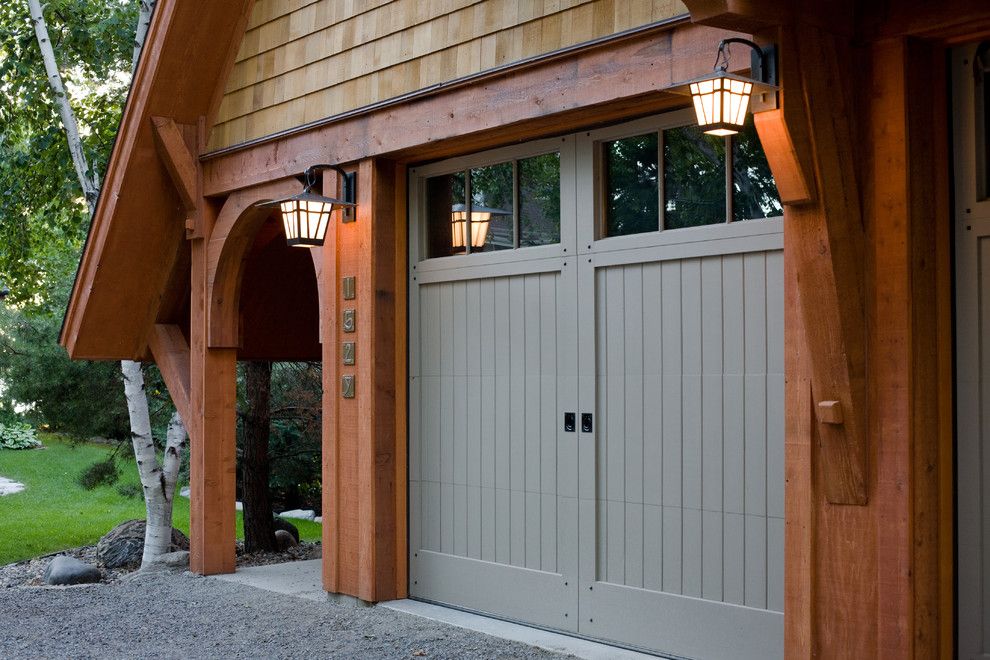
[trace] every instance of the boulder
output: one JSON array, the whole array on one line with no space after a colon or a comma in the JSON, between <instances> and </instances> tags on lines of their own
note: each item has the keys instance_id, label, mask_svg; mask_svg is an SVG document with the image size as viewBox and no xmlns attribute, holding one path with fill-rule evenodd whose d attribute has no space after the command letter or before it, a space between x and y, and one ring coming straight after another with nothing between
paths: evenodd
<instances>
[{"instance_id":1,"label":"boulder","mask_svg":"<svg viewBox=\"0 0 990 660\"><path fill-rule=\"evenodd\" d=\"M297 546L298 542L291 533L283 529L277 529L275 533L275 537L277 545L280 551L284 551L291 547Z\"/></svg>"},{"instance_id":2,"label":"boulder","mask_svg":"<svg viewBox=\"0 0 990 660\"><path fill-rule=\"evenodd\" d=\"M294 509L296 510L291 510L280 513L279 516L283 518L289 518L302 519L312 521L316 516L315 510L308 510Z\"/></svg>"},{"instance_id":3,"label":"boulder","mask_svg":"<svg viewBox=\"0 0 990 660\"><path fill-rule=\"evenodd\" d=\"M274 522L275 531L283 530L289 533L298 544L300 538L298 529L291 522L279 517L275 517Z\"/></svg>"},{"instance_id":4,"label":"boulder","mask_svg":"<svg viewBox=\"0 0 990 660\"><path fill-rule=\"evenodd\" d=\"M102 578L101 571L96 567L73 557L61 555L52 559L45 571L43 577L45 583L52 585L69 585L99 582Z\"/></svg>"},{"instance_id":5,"label":"boulder","mask_svg":"<svg viewBox=\"0 0 990 660\"><path fill-rule=\"evenodd\" d=\"M135 568L141 564L146 524L144 520L129 520L117 526L101 538L97 545L97 559L105 568ZM189 549L189 539L180 531L173 528L169 552Z\"/></svg>"}]
</instances>

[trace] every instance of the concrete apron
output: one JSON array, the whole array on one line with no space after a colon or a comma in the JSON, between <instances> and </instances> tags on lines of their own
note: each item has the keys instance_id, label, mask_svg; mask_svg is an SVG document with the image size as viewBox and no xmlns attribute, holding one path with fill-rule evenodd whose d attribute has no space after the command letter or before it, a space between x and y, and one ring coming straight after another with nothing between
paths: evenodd
<instances>
[{"instance_id":1,"label":"concrete apron","mask_svg":"<svg viewBox=\"0 0 990 660\"><path fill-rule=\"evenodd\" d=\"M570 655L587 660L646 660L657 657L600 643L437 605L408 599L383 602L376 606L386 608L496 637L529 645L546 650ZM331 600L356 606L370 606L366 602L353 598L339 598L328 594L322 589L321 574L321 559L309 560L242 568L231 574L215 575L211 578L315 601Z\"/></svg>"}]
</instances>

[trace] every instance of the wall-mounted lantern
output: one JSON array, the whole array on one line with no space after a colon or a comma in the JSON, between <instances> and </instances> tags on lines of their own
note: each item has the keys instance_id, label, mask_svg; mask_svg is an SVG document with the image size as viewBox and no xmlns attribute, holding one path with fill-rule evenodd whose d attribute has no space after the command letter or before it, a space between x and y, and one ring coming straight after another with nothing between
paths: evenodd
<instances>
[{"instance_id":1,"label":"wall-mounted lantern","mask_svg":"<svg viewBox=\"0 0 990 660\"><path fill-rule=\"evenodd\" d=\"M751 108L754 113L777 108L776 61L776 49L773 45L762 48L754 42L740 38L730 38L720 41L713 73L673 86L670 91L685 92L691 95L698 124L705 133L720 136L736 134L745 123L747 110ZM728 73L730 44L746 45L752 50L751 61L751 78Z\"/></svg>"},{"instance_id":2,"label":"wall-mounted lantern","mask_svg":"<svg viewBox=\"0 0 990 660\"><path fill-rule=\"evenodd\" d=\"M288 246L301 247L317 247L323 245L332 213L340 208L344 215L343 222L353 220L353 210L356 205L356 172L347 172L335 165L320 164L309 167L304 174L305 187L302 193L285 198L262 203L258 206L279 207ZM317 173L329 169L336 171L340 176L342 183L342 199L329 198L311 191L317 181Z\"/></svg>"},{"instance_id":3,"label":"wall-mounted lantern","mask_svg":"<svg viewBox=\"0 0 990 660\"><path fill-rule=\"evenodd\" d=\"M482 248L486 244L490 223L493 216L501 216L512 215L507 211L473 204L469 207L461 202L451 207L452 247L457 248L466 248L466 236L470 231L470 248Z\"/></svg>"}]
</instances>

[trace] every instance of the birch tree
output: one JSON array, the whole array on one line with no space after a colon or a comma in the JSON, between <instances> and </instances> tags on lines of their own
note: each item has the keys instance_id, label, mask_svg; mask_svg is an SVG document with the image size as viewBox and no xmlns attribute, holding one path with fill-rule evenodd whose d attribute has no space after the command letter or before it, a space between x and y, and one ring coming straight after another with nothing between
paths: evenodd
<instances>
[{"instance_id":1,"label":"birch tree","mask_svg":"<svg viewBox=\"0 0 990 660\"><path fill-rule=\"evenodd\" d=\"M142 565L168 551L171 540L173 503L177 478L187 434L177 410L168 424L164 453L160 460L155 447L143 371L140 363L124 359L120 364L131 429L131 440L143 490L146 509L146 531ZM94 211L99 194L99 180L88 162L80 136L78 123L63 82L40 2L36 0L26 0L44 64L47 78L62 125L78 180L91 215ZM132 61L132 71L136 68L148 29L155 4L154 0L140 0Z\"/></svg>"}]
</instances>

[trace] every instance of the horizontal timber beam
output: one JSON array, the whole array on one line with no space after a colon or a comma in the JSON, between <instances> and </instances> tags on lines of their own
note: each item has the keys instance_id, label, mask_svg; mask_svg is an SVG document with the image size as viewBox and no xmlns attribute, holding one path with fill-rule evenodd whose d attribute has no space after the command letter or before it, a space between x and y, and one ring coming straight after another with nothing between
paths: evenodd
<instances>
[{"instance_id":1,"label":"horizontal timber beam","mask_svg":"<svg viewBox=\"0 0 990 660\"><path fill-rule=\"evenodd\" d=\"M686 97L662 91L667 87L709 71L720 40L740 33L694 25L686 25L660 31L641 33L618 42L605 42L598 48L536 64L438 94L337 121L240 150L203 157L204 193L208 196L223 195L248 186L298 174L316 162L345 163L385 155L401 163L443 157L527 139L558 134L593 125L685 106Z\"/></svg>"}]
</instances>

